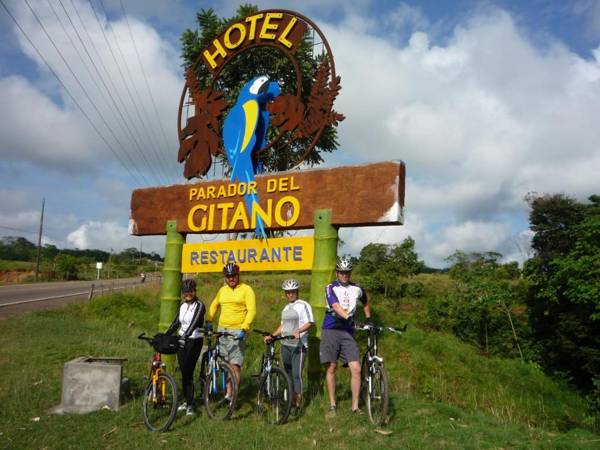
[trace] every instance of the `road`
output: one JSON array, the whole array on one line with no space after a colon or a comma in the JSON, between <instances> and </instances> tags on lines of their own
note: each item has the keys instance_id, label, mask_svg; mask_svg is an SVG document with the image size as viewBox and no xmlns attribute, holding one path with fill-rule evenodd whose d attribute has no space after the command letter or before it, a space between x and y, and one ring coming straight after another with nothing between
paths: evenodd
<instances>
[{"instance_id":1,"label":"road","mask_svg":"<svg viewBox=\"0 0 600 450\"><path fill-rule=\"evenodd\" d=\"M79 281L65 282L53 282L5 285L0 286L0 318L33 310L51 308L89 298L92 285L94 285L94 295L100 295L109 291L124 289L128 287L140 287L152 282L148 280L144 284L140 283L140 278L132 278L109 280Z\"/></svg>"}]
</instances>

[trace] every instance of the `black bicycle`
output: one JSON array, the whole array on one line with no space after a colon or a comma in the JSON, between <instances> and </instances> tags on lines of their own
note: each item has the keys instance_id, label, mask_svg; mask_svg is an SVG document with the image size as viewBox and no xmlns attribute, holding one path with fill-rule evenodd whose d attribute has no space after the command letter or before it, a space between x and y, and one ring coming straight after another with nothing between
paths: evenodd
<instances>
[{"instance_id":1,"label":"black bicycle","mask_svg":"<svg viewBox=\"0 0 600 450\"><path fill-rule=\"evenodd\" d=\"M223 359L220 354L220 346L219 337L226 336L234 337L235 335L227 332L199 329L205 334L207 349L202 358L199 379L200 390L206 410L210 418L218 420L222 420L229 419L233 412L238 393L238 384L232 366Z\"/></svg>"},{"instance_id":2,"label":"black bicycle","mask_svg":"<svg viewBox=\"0 0 600 450\"><path fill-rule=\"evenodd\" d=\"M144 332L138 336L138 339L147 341L156 351L153 356L150 368L149 383L144 393L142 409L144 423L149 430L153 431L162 432L167 431L175 419L177 408L177 399L178 397L176 383L172 376L166 372L164 363L162 362L161 353L175 353L177 346L176 338L159 334L153 338L147 337Z\"/></svg>"},{"instance_id":3,"label":"black bicycle","mask_svg":"<svg viewBox=\"0 0 600 450\"><path fill-rule=\"evenodd\" d=\"M378 353L378 335L385 331L400 334L406 331L407 325L403 327L391 327L362 324L357 326L356 330L368 332L367 345L362 361L361 368L361 392L360 397L367 410L371 422L376 425L383 425L387 423L388 419L389 400L388 381L383 359Z\"/></svg>"},{"instance_id":4,"label":"black bicycle","mask_svg":"<svg viewBox=\"0 0 600 450\"><path fill-rule=\"evenodd\" d=\"M271 340L266 345L265 351L262 356L259 378L259 388L257 398L257 413L269 423L274 424L283 424L287 422L292 408L292 383L290 378L286 371L279 366L279 362L275 355L275 343L280 340L294 339L294 336L273 336L268 332L257 329L252 330L263 336L271 336Z\"/></svg>"}]
</instances>

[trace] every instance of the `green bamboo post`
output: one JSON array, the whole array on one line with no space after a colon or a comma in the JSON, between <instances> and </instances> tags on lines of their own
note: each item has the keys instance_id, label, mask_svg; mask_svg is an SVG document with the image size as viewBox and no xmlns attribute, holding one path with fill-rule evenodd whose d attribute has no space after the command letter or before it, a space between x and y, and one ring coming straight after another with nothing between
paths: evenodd
<instances>
[{"instance_id":1,"label":"green bamboo post","mask_svg":"<svg viewBox=\"0 0 600 450\"><path fill-rule=\"evenodd\" d=\"M322 324L326 309L325 302L325 286L333 280L337 254L338 230L331 225L332 210L316 210L314 216L314 255L311 282L310 301L315 321L315 325L309 336L309 359L308 372L309 390L312 395L323 392L324 373L319 360L319 352Z\"/></svg>"},{"instance_id":2,"label":"green bamboo post","mask_svg":"<svg viewBox=\"0 0 600 450\"><path fill-rule=\"evenodd\" d=\"M176 228L176 221L168 221L166 227L167 234L165 256L164 260L162 281L160 293L160 314L158 327L160 332L164 332L169 327L177 313L180 303L180 287L182 276L181 270L182 258L182 248L185 241L185 236L178 232ZM175 368L175 355L163 355L163 360L166 364L169 372L173 373Z\"/></svg>"}]
</instances>

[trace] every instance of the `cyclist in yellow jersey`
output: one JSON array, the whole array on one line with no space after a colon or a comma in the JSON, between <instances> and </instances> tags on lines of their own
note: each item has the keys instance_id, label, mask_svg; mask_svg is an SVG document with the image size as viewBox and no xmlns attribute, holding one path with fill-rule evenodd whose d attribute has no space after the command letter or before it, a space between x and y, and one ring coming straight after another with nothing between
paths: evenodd
<instances>
[{"instance_id":1,"label":"cyclist in yellow jersey","mask_svg":"<svg viewBox=\"0 0 600 450\"><path fill-rule=\"evenodd\" d=\"M226 331L235 335L235 338L226 336L220 338L221 356L232 366L239 387L241 378L241 367L243 362L245 346L244 339L256 315L256 301L253 289L245 283L240 283L239 265L231 263L224 265L223 272L225 279L225 285L219 289L208 310L207 320L212 321L219 308L220 310L218 326L218 331ZM205 325L209 328L213 325L209 322Z\"/></svg>"}]
</instances>

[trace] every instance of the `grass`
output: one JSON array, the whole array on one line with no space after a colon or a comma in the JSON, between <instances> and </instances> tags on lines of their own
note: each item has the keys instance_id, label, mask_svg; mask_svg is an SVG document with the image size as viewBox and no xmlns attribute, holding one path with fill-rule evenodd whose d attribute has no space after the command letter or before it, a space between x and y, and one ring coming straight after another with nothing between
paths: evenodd
<instances>
[{"instance_id":1,"label":"grass","mask_svg":"<svg viewBox=\"0 0 600 450\"><path fill-rule=\"evenodd\" d=\"M548 378L536 367L510 360L483 357L472 347L447 334L426 332L414 326L416 307L404 307L377 297L370 299L379 319L388 323L410 322L409 331L401 337L387 336L381 340L381 352L385 358L392 391L392 419L382 435L362 417L351 417L347 371L341 372L338 381L339 412L336 421L325 421L326 402L321 395L312 400L302 417L283 426L267 426L254 415L255 380L248 376L257 371L262 345L258 336L249 336L240 403L233 420L226 422L210 421L201 410L196 418L180 416L169 433L160 434L148 433L141 421L141 392L151 351L147 345L135 338L141 331L153 332L158 321L158 293L149 288L135 293L118 293L61 310L39 312L0 322L0 366L4 369L0 392L0 448L212 448L326 448L330 449L359 448L596 448L600 447L600 436L584 429L586 422L585 404L581 398L563 385ZM100 411L84 415L51 416L47 411L60 402L63 364L82 355L127 357L123 375L131 379L134 396L118 412ZM255 289L258 299L257 327L269 329L276 326L283 301L280 289L281 273L244 276ZM208 306L221 281L214 274L199 277L199 294ZM301 284L308 288L309 276L301 275Z\"/></svg>"}]
</instances>

